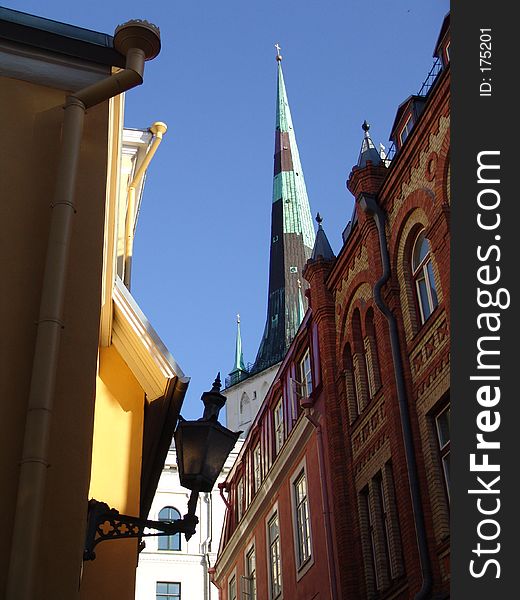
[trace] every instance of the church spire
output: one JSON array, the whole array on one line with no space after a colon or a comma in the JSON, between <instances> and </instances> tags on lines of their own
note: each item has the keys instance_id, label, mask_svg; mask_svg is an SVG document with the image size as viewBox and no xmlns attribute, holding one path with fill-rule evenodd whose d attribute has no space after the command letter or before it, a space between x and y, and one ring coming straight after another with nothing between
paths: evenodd
<instances>
[{"instance_id":1,"label":"church spire","mask_svg":"<svg viewBox=\"0 0 520 600\"><path fill-rule=\"evenodd\" d=\"M237 314L237 331L235 353L235 357L233 370L229 373L230 377L239 376L241 372L245 372L246 370L243 357L242 344L240 326L240 316L241 315Z\"/></svg>"},{"instance_id":2,"label":"church spire","mask_svg":"<svg viewBox=\"0 0 520 600\"><path fill-rule=\"evenodd\" d=\"M253 370L257 372L276 364L282 359L299 327L303 300L302 291L298 284L303 268L311 254L315 236L308 198L291 116L283 74L280 47L276 44L277 53L276 57L278 76L275 131L275 144L270 256L268 310L265 329Z\"/></svg>"}]
</instances>

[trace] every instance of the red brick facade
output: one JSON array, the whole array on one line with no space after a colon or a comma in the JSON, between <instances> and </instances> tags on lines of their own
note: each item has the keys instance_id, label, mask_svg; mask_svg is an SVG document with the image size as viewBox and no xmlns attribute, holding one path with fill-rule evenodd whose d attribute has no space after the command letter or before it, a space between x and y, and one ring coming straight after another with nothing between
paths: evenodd
<instances>
[{"instance_id":1,"label":"red brick facade","mask_svg":"<svg viewBox=\"0 0 520 600\"><path fill-rule=\"evenodd\" d=\"M355 213L338 258L309 260L304 275L309 283L309 310L263 404L227 482L229 507L214 576L223 600L232 600L234 576L238 598L252 598L246 554L254 542L256 563L255 580L257 599L414 598L422 588L424 598L443 598L449 595L449 338L450 323L449 228L450 195L449 190L449 16L435 50L443 66L429 92L418 101L414 95L400 107L393 133L398 151L390 163L353 168L346 185L356 198ZM388 307L397 330L378 305L375 285L383 277L382 241L389 252L389 274L381 289L381 303ZM367 193L386 222L382 236L373 213L363 210ZM276 438L278 401L283 403L283 437ZM279 539L269 538L273 515L277 517ZM305 500L298 485L305 476ZM259 443L260 467L253 456ZM310 374L303 358L309 350ZM281 575L279 590L276 572L279 567ZM411 492L416 479L419 494ZM276 543L282 556L277 564ZM419 542L423 530L425 545Z\"/></svg>"}]
</instances>

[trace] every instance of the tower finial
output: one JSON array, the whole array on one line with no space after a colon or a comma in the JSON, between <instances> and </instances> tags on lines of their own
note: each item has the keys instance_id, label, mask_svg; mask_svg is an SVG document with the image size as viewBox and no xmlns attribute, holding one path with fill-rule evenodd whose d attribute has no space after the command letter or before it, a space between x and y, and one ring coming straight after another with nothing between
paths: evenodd
<instances>
[{"instance_id":1,"label":"tower finial","mask_svg":"<svg viewBox=\"0 0 520 600\"><path fill-rule=\"evenodd\" d=\"M213 381L212 391L220 391L221 387L221 379L220 372L218 372L214 382Z\"/></svg>"},{"instance_id":2,"label":"tower finial","mask_svg":"<svg viewBox=\"0 0 520 600\"><path fill-rule=\"evenodd\" d=\"M274 45L277 51L277 53L276 58L277 62L281 62L282 58L282 56L280 53L281 48L279 44L277 43Z\"/></svg>"},{"instance_id":3,"label":"tower finial","mask_svg":"<svg viewBox=\"0 0 520 600\"><path fill-rule=\"evenodd\" d=\"M316 260L320 257L326 260L331 260L335 258L335 256L333 252L322 225L323 219L318 211L316 216L316 220L318 224L318 230L316 234L314 246L313 251L311 256L311 260Z\"/></svg>"},{"instance_id":4,"label":"tower finial","mask_svg":"<svg viewBox=\"0 0 520 600\"><path fill-rule=\"evenodd\" d=\"M240 314L237 313L237 324L240 324Z\"/></svg>"},{"instance_id":5,"label":"tower finial","mask_svg":"<svg viewBox=\"0 0 520 600\"><path fill-rule=\"evenodd\" d=\"M370 128L370 124L365 119L361 127L364 132L360 153L358 158L357 167L363 168L366 167L368 162L370 162L375 166L381 165L382 157L375 147L369 132Z\"/></svg>"}]
</instances>

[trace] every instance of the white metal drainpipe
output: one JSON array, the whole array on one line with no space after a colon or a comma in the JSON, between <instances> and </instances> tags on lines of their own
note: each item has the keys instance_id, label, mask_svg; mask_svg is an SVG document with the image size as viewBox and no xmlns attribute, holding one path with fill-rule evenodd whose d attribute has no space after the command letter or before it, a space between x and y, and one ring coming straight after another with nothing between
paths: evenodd
<instances>
[{"instance_id":1,"label":"white metal drainpipe","mask_svg":"<svg viewBox=\"0 0 520 600\"><path fill-rule=\"evenodd\" d=\"M211 585L209 571L211 567L209 554L212 541L212 492L206 494L207 510L207 536L202 545L203 547L205 564L204 573L204 596L205 600L210 600L210 593Z\"/></svg>"},{"instance_id":2,"label":"white metal drainpipe","mask_svg":"<svg viewBox=\"0 0 520 600\"><path fill-rule=\"evenodd\" d=\"M136 189L143 177L167 130L167 125L162 122L156 122L149 128L154 137L153 141L141 165L137 171L128 189L128 197L125 228L125 251L124 282L125 286L130 290L131 274L133 251L133 244L135 229L135 220L134 216L135 210L135 197Z\"/></svg>"},{"instance_id":3,"label":"white metal drainpipe","mask_svg":"<svg viewBox=\"0 0 520 600\"><path fill-rule=\"evenodd\" d=\"M35 588L49 456L49 444L61 334L63 327L64 303L73 217L76 211L74 193L85 110L143 83L144 61L154 58L160 51L160 40L158 27L142 21L131 21L117 28L114 37L114 48L126 57L126 69L67 97L65 105L60 162L58 167L56 189L51 209L50 227L36 336L16 505L8 576L6 600L34 600ZM83 549L78 546L78 561Z\"/></svg>"}]
</instances>

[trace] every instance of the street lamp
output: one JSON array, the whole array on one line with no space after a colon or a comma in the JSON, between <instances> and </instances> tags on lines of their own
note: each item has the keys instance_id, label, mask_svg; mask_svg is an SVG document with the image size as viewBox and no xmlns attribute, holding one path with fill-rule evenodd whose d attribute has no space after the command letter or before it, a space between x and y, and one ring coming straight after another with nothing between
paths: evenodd
<instances>
[{"instance_id":1,"label":"street lamp","mask_svg":"<svg viewBox=\"0 0 520 600\"><path fill-rule=\"evenodd\" d=\"M199 492L211 492L229 454L242 432L231 432L217 421L218 415L226 400L225 396L220 393L221 384L220 372L214 382L211 390L202 394L201 398L205 406L203 416L195 421L188 421L179 416L179 422L174 435L181 486L191 490L187 514L181 519L170 521L155 521L121 514L115 509L111 509L106 503L91 499L88 504L87 529L83 560L95 560L94 547L104 540L136 538L183 533L188 541L195 532L198 519L195 514Z\"/></svg>"}]
</instances>

